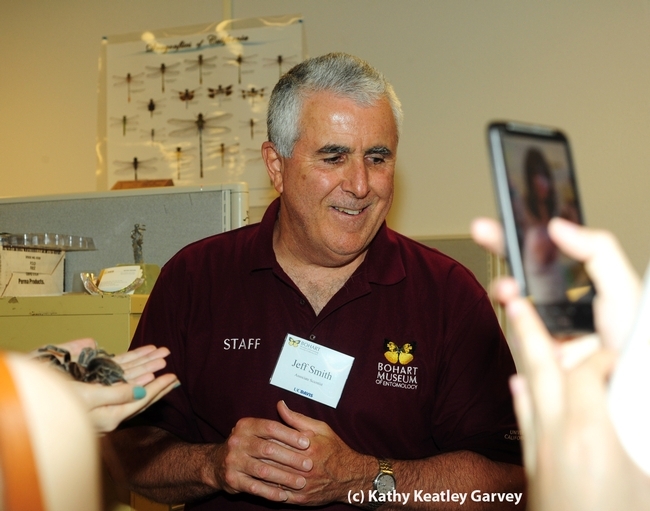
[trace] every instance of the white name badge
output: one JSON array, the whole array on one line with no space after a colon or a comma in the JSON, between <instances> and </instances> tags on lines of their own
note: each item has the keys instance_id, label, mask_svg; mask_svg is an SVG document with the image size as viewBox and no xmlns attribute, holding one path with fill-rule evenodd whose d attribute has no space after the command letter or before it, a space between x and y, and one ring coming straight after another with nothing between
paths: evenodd
<instances>
[{"instance_id":1,"label":"white name badge","mask_svg":"<svg viewBox=\"0 0 650 511\"><path fill-rule=\"evenodd\" d=\"M287 334L273 374L270 380L271 384L284 389L335 408L339 401L353 363L354 358L313 342L291 334Z\"/></svg>"}]
</instances>

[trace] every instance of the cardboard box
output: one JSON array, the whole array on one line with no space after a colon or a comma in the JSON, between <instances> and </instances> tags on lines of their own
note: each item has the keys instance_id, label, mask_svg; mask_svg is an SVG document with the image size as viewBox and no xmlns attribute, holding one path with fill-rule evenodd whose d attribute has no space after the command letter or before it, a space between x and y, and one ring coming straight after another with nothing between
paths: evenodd
<instances>
[{"instance_id":1,"label":"cardboard box","mask_svg":"<svg viewBox=\"0 0 650 511\"><path fill-rule=\"evenodd\" d=\"M0 245L0 297L11 296L55 296L63 294L64 278L64 266L65 252L61 251L20 247L8 247Z\"/></svg>"}]
</instances>

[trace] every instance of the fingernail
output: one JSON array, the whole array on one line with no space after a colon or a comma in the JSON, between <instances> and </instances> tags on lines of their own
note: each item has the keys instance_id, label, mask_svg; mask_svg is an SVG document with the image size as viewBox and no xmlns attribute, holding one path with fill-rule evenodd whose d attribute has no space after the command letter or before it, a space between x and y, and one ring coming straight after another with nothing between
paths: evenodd
<instances>
[{"instance_id":1,"label":"fingernail","mask_svg":"<svg viewBox=\"0 0 650 511\"><path fill-rule=\"evenodd\" d=\"M133 388L133 395L134 399L138 400L144 398L146 395L146 389L141 386L137 386Z\"/></svg>"},{"instance_id":2,"label":"fingernail","mask_svg":"<svg viewBox=\"0 0 650 511\"><path fill-rule=\"evenodd\" d=\"M300 447L304 448L308 448L310 444L310 442L307 438L303 437L300 437L298 441Z\"/></svg>"},{"instance_id":3,"label":"fingernail","mask_svg":"<svg viewBox=\"0 0 650 511\"><path fill-rule=\"evenodd\" d=\"M181 382L179 381L175 383L173 387L173 389L175 389L181 386Z\"/></svg>"}]
</instances>

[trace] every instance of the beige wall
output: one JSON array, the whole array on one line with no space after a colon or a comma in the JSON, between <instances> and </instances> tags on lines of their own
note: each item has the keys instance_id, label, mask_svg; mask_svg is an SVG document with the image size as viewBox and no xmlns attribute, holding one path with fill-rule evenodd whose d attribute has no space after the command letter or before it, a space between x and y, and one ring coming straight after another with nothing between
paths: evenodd
<instances>
[{"instance_id":1,"label":"beige wall","mask_svg":"<svg viewBox=\"0 0 650 511\"><path fill-rule=\"evenodd\" d=\"M389 77L403 101L406 116L399 156L396 203L389 219L392 226L412 236L466 233L472 216L495 213L484 135L485 124L494 117L536 122L563 127L571 137L588 224L614 229L641 272L650 254L650 236L645 231L650 222L650 207L646 206L650 183L650 10L649 0L548 0L539 3L516 0L239 0L178 2L174 0L70 0L17 2L3 0L0 28L3 41L0 51L0 197L94 191L96 164L94 150L97 116L97 65L101 36L222 20L226 8L235 18L298 13L304 15L309 55L343 50L366 58Z\"/></svg>"}]
</instances>

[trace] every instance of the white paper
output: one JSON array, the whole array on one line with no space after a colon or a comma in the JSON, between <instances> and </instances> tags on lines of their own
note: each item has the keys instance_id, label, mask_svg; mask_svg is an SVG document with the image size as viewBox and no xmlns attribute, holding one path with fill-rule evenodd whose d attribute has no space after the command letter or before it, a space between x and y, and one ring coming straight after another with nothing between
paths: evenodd
<instances>
[{"instance_id":1,"label":"white paper","mask_svg":"<svg viewBox=\"0 0 650 511\"><path fill-rule=\"evenodd\" d=\"M335 408L339 401L354 361L353 357L291 334L287 334L275 369L270 381L271 384Z\"/></svg>"}]
</instances>

